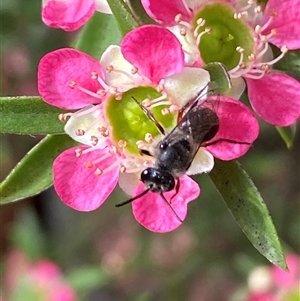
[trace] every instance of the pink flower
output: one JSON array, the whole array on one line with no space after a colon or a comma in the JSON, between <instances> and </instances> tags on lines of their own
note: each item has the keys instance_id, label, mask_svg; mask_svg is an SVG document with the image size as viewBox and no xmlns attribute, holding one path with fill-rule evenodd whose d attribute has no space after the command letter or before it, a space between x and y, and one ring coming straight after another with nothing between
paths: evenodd
<instances>
[{"instance_id":1,"label":"pink flower","mask_svg":"<svg viewBox=\"0 0 300 301\"><path fill-rule=\"evenodd\" d=\"M155 158L139 155L139 149L150 149L161 137L157 128L134 101L133 97L144 104L154 115L164 128L171 128L175 126L177 112L187 101L196 97L200 90L206 91L210 73L200 68L184 67L183 54L180 43L170 31L161 27L150 25L141 27L127 34L122 41L121 46L110 46L102 56L100 63L78 51L70 49L57 50L45 56L40 62L38 75L40 93L46 102L62 108L83 108L76 112L63 115L60 119L65 120L70 117L65 126L65 132L82 145L78 147L66 150L56 158L53 168L54 176L54 186L58 194L65 204L79 211L92 211L102 205L118 183L125 192L134 197L146 188L139 178L141 171L154 164ZM213 156L226 160L237 158L246 152L257 137L259 131L257 121L249 109L238 101L220 98L213 99L207 104L216 108L220 121L220 128L215 138L215 144L200 148L187 175L210 171L213 166ZM182 224L158 193L149 193L132 203L134 218L149 230L157 232L167 232L173 230ZM198 196L200 192L199 185L186 175L180 178L180 188L177 194L175 190L165 193L167 200L172 199L171 206L183 221L187 213L187 204Z\"/></svg>"},{"instance_id":2,"label":"pink flower","mask_svg":"<svg viewBox=\"0 0 300 301\"><path fill-rule=\"evenodd\" d=\"M72 31L76 30L86 23L93 15L97 11L104 13L111 13L109 6L105 0L43 0L42 15L42 19L44 23L48 26L56 28L60 28L66 31Z\"/></svg>"},{"instance_id":3,"label":"pink flower","mask_svg":"<svg viewBox=\"0 0 300 301\"><path fill-rule=\"evenodd\" d=\"M142 0L143 5L150 16L162 24L167 26L180 40L185 51L185 60L187 64L192 65L218 61L222 62L228 68L231 79L244 79L247 85L249 100L255 112L267 122L277 126L287 126L292 124L300 117L300 85L297 80L281 72L272 70L272 66L284 56L288 49L299 49L300 41L297 28L300 22L299 8L300 4L299 0L288 1L274 0L269 0L263 12L261 7L255 1L244 4L234 0L204 1L192 1L178 0L174 1ZM273 60L269 46L269 42L281 48L282 54Z\"/></svg>"},{"instance_id":4,"label":"pink flower","mask_svg":"<svg viewBox=\"0 0 300 301\"><path fill-rule=\"evenodd\" d=\"M299 300L300 294L299 290L300 278L300 258L298 255L290 253L286 257L287 264L290 271L285 271L280 268L275 266L269 267L258 267L252 271L250 275L248 280L249 288L249 293L246 299L248 301L276 301L295 300Z\"/></svg>"},{"instance_id":5,"label":"pink flower","mask_svg":"<svg viewBox=\"0 0 300 301\"><path fill-rule=\"evenodd\" d=\"M33 263L28 260L23 253L14 250L9 256L6 265L6 270L4 280L4 293L7 300L13 300L15 294L24 296L24 300L29 299L25 296L29 296L35 300L46 301L75 301L76 297L75 293L71 287L65 282L59 267L54 263L48 260L40 260Z\"/></svg>"}]
</instances>

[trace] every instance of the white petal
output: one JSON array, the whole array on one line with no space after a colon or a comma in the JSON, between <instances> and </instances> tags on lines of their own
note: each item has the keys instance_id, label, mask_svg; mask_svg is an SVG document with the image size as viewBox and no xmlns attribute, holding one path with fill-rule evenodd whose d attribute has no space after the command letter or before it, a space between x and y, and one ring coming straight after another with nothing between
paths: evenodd
<instances>
[{"instance_id":1,"label":"white petal","mask_svg":"<svg viewBox=\"0 0 300 301\"><path fill-rule=\"evenodd\" d=\"M231 90L230 88L229 92L225 95L231 97L235 99L239 99L243 93L245 89L246 85L245 82L242 77L237 77L239 78L233 78L230 80L232 85Z\"/></svg>"},{"instance_id":2,"label":"white petal","mask_svg":"<svg viewBox=\"0 0 300 301\"><path fill-rule=\"evenodd\" d=\"M188 175L192 175L202 173L206 173L211 171L214 165L214 157L204 148L200 148L195 157L190 167L187 172Z\"/></svg>"},{"instance_id":3,"label":"white petal","mask_svg":"<svg viewBox=\"0 0 300 301\"><path fill-rule=\"evenodd\" d=\"M106 126L100 110L97 106L89 105L84 108L74 113L72 117L68 120L64 128L65 132L74 140L83 144L93 146L91 137L94 136L98 138L99 143L101 143L101 140L106 140L99 134L98 127ZM78 129L82 130L85 132L83 136L76 135Z\"/></svg>"},{"instance_id":4,"label":"white petal","mask_svg":"<svg viewBox=\"0 0 300 301\"><path fill-rule=\"evenodd\" d=\"M166 92L169 98L176 103L179 107L183 107L188 101L196 97L201 91L201 95L205 100L208 88L208 84L210 80L209 72L203 69L194 67L184 67L181 73L175 74L171 76L164 79L163 85Z\"/></svg>"},{"instance_id":5,"label":"white petal","mask_svg":"<svg viewBox=\"0 0 300 301\"><path fill-rule=\"evenodd\" d=\"M112 14L111 10L106 0L95 0L95 2L96 10L103 13L108 14Z\"/></svg>"},{"instance_id":6,"label":"white petal","mask_svg":"<svg viewBox=\"0 0 300 301\"><path fill-rule=\"evenodd\" d=\"M180 42L182 46L182 48L184 52L184 60L187 64L188 65L192 65L196 62L199 57L199 51L195 43L195 39L192 32L186 27L182 25L175 25L177 26L168 27L168 28L177 38ZM183 29L187 30L186 31L186 35L184 36L179 32Z\"/></svg>"},{"instance_id":7,"label":"white petal","mask_svg":"<svg viewBox=\"0 0 300 301\"><path fill-rule=\"evenodd\" d=\"M136 172L138 173L120 173L119 178L119 185L122 190L127 194L133 197L134 191L139 183L140 183L140 172Z\"/></svg>"},{"instance_id":8,"label":"white petal","mask_svg":"<svg viewBox=\"0 0 300 301\"><path fill-rule=\"evenodd\" d=\"M132 75L130 71L134 68L122 55L120 46L114 45L110 45L105 51L102 55L100 62L104 69L105 73L106 82L111 86L117 87L119 91L123 92L135 86L138 82L143 79L137 74ZM108 66L113 66L114 69L117 69L116 71L109 72L105 71ZM128 74L129 76L122 73L124 72ZM123 72L119 72L117 70L120 70ZM128 77L131 76L132 78Z\"/></svg>"}]
</instances>

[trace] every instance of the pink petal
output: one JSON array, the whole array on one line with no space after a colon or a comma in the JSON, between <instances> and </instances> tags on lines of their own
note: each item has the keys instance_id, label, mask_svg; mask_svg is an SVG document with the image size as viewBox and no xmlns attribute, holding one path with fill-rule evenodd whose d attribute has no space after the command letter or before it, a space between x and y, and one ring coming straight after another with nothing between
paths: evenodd
<instances>
[{"instance_id":1,"label":"pink petal","mask_svg":"<svg viewBox=\"0 0 300 301\"><path fill-rule=\"evenodd\" d=\"M95 174L97 168L104 170L112 165L116 162L116 158L112 155L100 162L95 164L92 168L85 167L87 162L91 162L100 158L109 152L105 149L91 151L79 157L76 157L75 152L76 147L67 150L62 153L55 159L53 167L54 179L54 188L64 203L76 210L83 211L91 211L97 209L108 197L115 187L118 181L118 177L119 173L118 168L113 168L99 176Z\"/></svg>"},{"instance_id":2,"label":"pink petal","mask_svg":"<svg viewBox=\"0 0 300 301\"><path fill-rule=\"evenodd\" d=\"M138 68L139 74L149 79L155 83L157 83L163 78L172 75L181 71L184 65L184 56L180 42L169 30L155 25L145 25L129 32L123 39L121 43L121 50L125 59Z\"/></svg>"},{"instance_id":3,"label":"pink petal","mask_svg":"<svg viewBox=\"0 0 300 301\"><path fill-rule=\"evenodd\" d=\"M262 78L258 80L250 79L246 79L249 99L253 108L259 116L260 116L268 123L278 126L288 126L296 122L300 115L300 83L295 79L285 74L277 72L273 72L266 75Z\"/></svg>"},{"instance_id":4,"label":"pink petal","mask_svg":"<svg viewBox=\"0 0 300 301\"><path fill-rule=\"evenodd\" d=\"M158 193L148 192L145 196L136 200L132 203L133 213L137 221L150 231L163 233L172 231L182 224L181 223L174 213ZM184 220L187 214L187 204L198 197L200 193L200 189L197 183L187 176L185 175L180 178L180 188L177 195L175 189L169 192L164 193L165 198L169 201L172 207L179 217ZM136 196L146 189L145 188L144 184L140 183L135 192Z\"/></svg>"},{"instance_id":5,"label":"pink petal","mask_svg":"<svg viewBox=\"0 0 300 301\"><path fill-rule=\"evenodd\" d=\"M66 31L73 31L79 28L89 20L95 11L95 7L94 0L84 0L86 1L78 0L49 0L46 4L42 9L42 19L45 24L51 27L64 29Z\"/></svg>"},{"instance_id":6,"label":"pink petal","mask_svg":"<svg viewBox=\"0 0 300 301\"><path fill-rule=\"evenodd\" d=\"M142 0L142 3L145 9L149 16L158 22L169 26L176 25L175 18L176 15L181 14L184 21L191 21L191 12L186 8L184 0Z\"/></svg>"},{"instance_id":7,"label":"pink petal","mask_svg":"<svg viewBox=\"0 0 300 301\"><path fill-rule=\"evenodd\" d=\"M82 87L90 91L95 92L102 88L98 81L91 78L91 73L96 72L103 78L103 71L98 61L84 53L74 49L66 48L54 51L47 54L40 61L38 69L38 89L41 96L45 102L58 107L66 109L76 109L81 108L89 104L100 103L101 99L91 96L86 93L81 91L76 87L72 89L70 86L70 82L74 81Z\"/></svg>"},{"instance_id":8,"label":"pink petal","mask_svg":"<svg viewBox=\"0 0 300 301\"><path fill-rule=\"evenodd\" d=\"M215 137L208 143L217 142L207 147L207 148L214 156L222 160L231 160L239 157L246 153L258 136L259 132L259 125L252 111L241 102L225 97L216 97L212 99L213 105L217 111L220 123L219 126L219 130Z\"/></svg>"},{"instance_id":9,"label":"pink petal","mask_svg":"<svg viewBox=\"0 0 300 301\"><path fill-rule=\"evenodd\" d=\"M274 281L278 287L287 290L289 290L297 286L297 283L299 283L300 277L300 258L298 255L294 254L287 254L286 259L289 270L288 272L274 266L272 268L272 273Z\"/></svg>"},{"instance_id":10,"label":"pink petal","mask_svg":"<svg viewBox=\"0 0 300 301\"><path fill-rule=\"evenodd\" d=\"M298 0L280 1L282 0L269 0L267 3L264 14L262 25L266 23L270 17L272 15L276 14L270 24L261 32L265 35L268 35L272 29L276 29L276 34L270 38L270 42L274 44L280 48L285 45L290 49L299 49L300 47L299 29L300 19L300 1Z\"/></svg>"}]
</instances>

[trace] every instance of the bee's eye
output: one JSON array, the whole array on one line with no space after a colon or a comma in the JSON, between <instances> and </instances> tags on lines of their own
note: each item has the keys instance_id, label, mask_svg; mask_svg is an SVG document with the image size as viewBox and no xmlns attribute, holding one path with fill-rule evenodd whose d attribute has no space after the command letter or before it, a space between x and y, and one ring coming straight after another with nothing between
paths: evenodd
<instances>
[{"instance_id":1,"label":"bee's eye","mask_svg":"<svg viewBox=\"0 0 300 301\"><path fill-rule=\"evenodd\" d=\"M165 141L160 144L160 149L163 150L167 149L168 145L169 144Z\"/></svg>"}]
</instances>

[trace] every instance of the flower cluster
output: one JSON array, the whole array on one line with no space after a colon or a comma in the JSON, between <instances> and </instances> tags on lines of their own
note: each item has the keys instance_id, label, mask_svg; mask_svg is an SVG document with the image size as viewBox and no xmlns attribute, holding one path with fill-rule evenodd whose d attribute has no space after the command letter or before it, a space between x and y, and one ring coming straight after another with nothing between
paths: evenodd
<instances>
[{"instance_id":1,"label":"flower cluster","mask_svg":"<svg viewBox=\"0 0 300 301\"><path fill-rule=\"evenodd\" d=\"M286 258L289 271L285 271L276 266L268 267L264 266L258 267L252 271L249 276L248 283L249 290L248 294L246 298L247 301L272 301L299 300L300 295L299 291L300 279L300 257L296 254L291 253L286 256Z\"/></svg>"},{"instance_id":2,"label":"flower cluster","mask_svg":"<svg viewBox=\"0 0 300 301\"><path fill-rule=\"evenodd\" d=\"M73 289L65 281L59 267L54 263L48 260L44 259L34 262L30 262L23 253L17 250L13 250L9 255L6 261L5 271L3 279L3 300L29 300L52 301L76 301L76 295Z\"/></svg>"},{"instance_id":3,"label":"flower cluster","mask_svg":"<svg viewBox=\"0 0 300 301\"><path fill-rule=\"evenodd\" d=\"M132 202L133 213L137 221L149 230L157 232L167 232L176 229L186 217L188 203L198 197L201 188L188 175L209 172L214 166L214 157L224 160L236 159L247 152L258 135L259 129L257 121L252 111L238 99L245 87L244 80L247 84L250 101L255 111L268 122L277 125L290 125L299 117L299 83L287 75L271 71L271 66L282 57L289 47L298 47L297 43L288 43L278 29L275 36L276 18L283 9L278 3L276 17L270 0L262 16L262 10L252 2L244 6L237 6L235 1L193 1L190 7L183 0L169 1L143 0L143 4L149 15L162 24L141 26L125 35L120 46L110 45L98 61L77 50L69 48L59 49L44 56L39 63L38 82L40 95L49 104L65 109L78 111L61 115L60 120L66 121L65 132L81 145L65 151L56 158L53 169L55 189L65 204L77 210L86 211L94 210L100 207L118 184L132 198L145 191L145 185L140 182L140 174L146 168L155 164L155 158L142 155L140 150L150 151L162 138L161 133L142 108L146 108L168 133L175 127L186 104L197 98L203 105L215 109L219 119L219 129L215 137L208 143L201 146L185 176L180 176L180 187L164 194L178 216L168 207L161 195L150 191ZM229 89L228 73L233 84L226 96L215 96L205 100L212 83L218 88L218 81L207 66L219 61L218 66L225 66L229 71L218 72L218 76L227 79ZM276 44L286 42L282 47L282 55L275 59L266 60L269 42ZM66 24L74 23L87 17L62 13L60 21L67 19ZM82 11L74 9L76 1L52 1L48 5L71 7L70 11ZM91 1L92 13L96 4ZM284 87L278 91L278 82ZM291 35L287 39L292 40L296 37Z\"/></svg>"}]
</instances>

